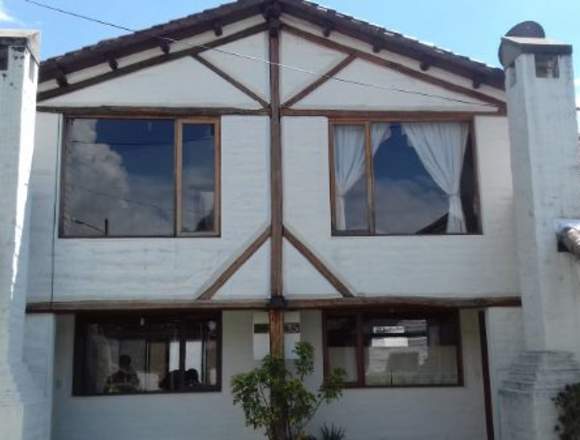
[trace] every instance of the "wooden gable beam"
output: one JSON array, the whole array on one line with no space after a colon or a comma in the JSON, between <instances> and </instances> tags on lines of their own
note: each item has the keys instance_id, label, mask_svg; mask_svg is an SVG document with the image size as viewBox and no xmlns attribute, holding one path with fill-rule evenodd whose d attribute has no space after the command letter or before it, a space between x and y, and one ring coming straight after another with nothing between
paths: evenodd
<instances>
[{"instance_id":1,"label":"wooden gable beam","mask_svg":"<svg viewBox=\"0 0 580 440\"><path fill-rule=\"evenodd\" d=\"M506 105L505 101L490 96L472 89L458 85L448 81L435 77L426 74L399 63L376 56L360 50L349 47L334 41L311 33L284 23L281 26L284 31L303 39L327 48L348 54L356 55L359 58L376 65L388 68L422 81L442 88L449 91L462 94L470 97L498 107L500 109L505 109Z\"/></svg>"},{"instance_id":2,"label":"wooden gable beam","mask_svg":"<svg viewBox=\"0 0 580 440\"><path fill-rule=\"evenodd\" d=\"M122 67L112 71L70 84L65 88L49 90L43 92L39 92L37 96L38 101L46 100L88 87L110 80L133 73L137 71L188 56L192 56L232 42L241 39L266 31L268 28L267 23L261 23L218 39L199 45L195 45L190 48L170 53L157 56Z\"/></svg>"},{"instance_id":3,"label":"wooden gable beam","mask_svg":"<svg viewBox=\"0 0 580 440\"><path fill-rule=\"evenodd\" d=\"M269 108L269 103L262 98L256 93L231 76L221 69L198 54L194 54L196 55L192 55L193 58L216 74L229 83L237 89L249 97L260 104L262 108L267 109Z\"/></svg>"},{"instance_id":4,"label":"wooden gable beam","mask_svg":"<svg viewBox=\"0 0 580 440\"><path fill-rule=\"evenodd\" d=\"M302 90L297 93L281 105L283 109L291 107L299 101L303 99L329 80L353 62L356 58L356 55L350 54L320 77L314 81Z\"/></svg>"},{"instance_id":5,"label":"wooden gable beam","mask_svg":"<svg viewBox=\"0 0 580 440\"><path fill-rule=\"evenodd\" d=\"M204 292L197 297L197 301L204 301L211 300L221 287L223 287L228 280L239 270L244 263L248 261L267 240L271 234L271 228L267 227L241 254L237 256L227 268L221 273L217 277L214 282L212 282L210 286L205 289Z\"/></svg>"}]
</instances>

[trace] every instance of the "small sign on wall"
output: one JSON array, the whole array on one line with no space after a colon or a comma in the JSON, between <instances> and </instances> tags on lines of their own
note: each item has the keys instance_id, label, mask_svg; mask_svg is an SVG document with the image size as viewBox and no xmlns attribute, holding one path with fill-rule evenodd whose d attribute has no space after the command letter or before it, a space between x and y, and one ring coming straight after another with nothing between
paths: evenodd
<instances>
[{"instance_id":1,"label":"small sign on wall","mask_svg":"<svg viewBox=\"0 0 580 440\"><path fill-rule=\"evenodd\" d=\"M253 319L253 351L255 360L262 360L269 352L270 347L269 328L269 317L267 312L254 312ZM293 311L291 312L284 312L284 350L286 359L296 359L296 355L293 352L295 346L301 339L301 335L300 312Z\"/></svg>"}]
</instances>

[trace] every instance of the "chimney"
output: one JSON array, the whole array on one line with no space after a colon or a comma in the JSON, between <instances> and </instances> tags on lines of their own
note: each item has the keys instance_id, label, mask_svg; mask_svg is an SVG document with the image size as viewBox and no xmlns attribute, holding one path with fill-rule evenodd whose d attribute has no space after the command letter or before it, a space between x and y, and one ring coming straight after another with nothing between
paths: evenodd
<instances>
[{"instance_id":1,"label":"chimney","mask_svg":"<svg viewBox=\"0 0 580 440\"><path fill-rule=\"evenodd\" d=\"M36 106L36 87L38 71L38 33L34 31L12 30L0 30L0 248L0 437L12 440L41 439L39 424L43 421L42 407L43 397L35 385L23 360L23 341L25 313L28 249L28 185L31 167Z\"/></svg>"},{"instance_id":2,"label":"chimney","mask_svg":"<svg viewBox=\"0 0 580 440\"><path fill-rule=\"evenodd\" d=\"M574 360L580 350L578 334L578 306L580 283L574 266L577 264L570 254L559 252L556 226L561 218L580 218L580 180L577 149L577 130L572 63L572 46L547 39L541 26L533 22L525 22L513 27L502 40L499 52L500 60L505 70L511 150L511 160L514 194L516 239L526 347L510 370L500 390L502 439L548 440L558 438L554 428L557 423L555 407L551 399L567 384L580 381L580 365Z\"/></svg>"}]
</instances>

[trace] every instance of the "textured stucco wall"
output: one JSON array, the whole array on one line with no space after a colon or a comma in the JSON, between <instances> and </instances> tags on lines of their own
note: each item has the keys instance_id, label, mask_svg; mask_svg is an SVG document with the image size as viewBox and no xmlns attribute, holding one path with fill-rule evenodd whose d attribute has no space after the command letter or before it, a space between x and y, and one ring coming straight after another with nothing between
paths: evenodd
<instances>
[{"instance_id":1,"label":"textured stucco wall","mask_svg":"<svg viewBox=\"0 0 580 440\"><path fill-rule=\"evenodd\" d=\"M222 116L222 238L67 240L57 238L53 245L55 190L58 186L61 123L59 115L40 113L32 179L33 225L34 240L31 261L37 269L30 278L29 300L136 299L192 299L244 249L269 221L269 118L258 116ZM518 291L514 270L511 181L506 120L501 117L477 117L475 121L483 228L482 236L337 238L330 235L330 215L328 141L328 121L323 118L284 118L283 122L284 204L286 224L358 293L367 295L468 296L516 295ZM168 63L43 102L43 105L102 105L217 106L254 108L258 105L190 58ZM330 81L298 106L388 110L491 110L476 103L467 105L448 100L374 90L370 97L367 90ZM293 296L336 296L335 290L286 242L283 259L286 294ZM258 298L268 295L269 247L268 242L220 291L218 298ZM282 32L280 61L321 74L345 56ZM268 67L260 62L211 51L203 55L264 97L268 98ZM355 61L342 75L364 74L365 78L452 98L456 95L423 82L409 79L396 72ZM227 44L226 50L261 58L267 54L266 33ZM281 68L282 99L286 99L314 80L312 74ZM410 61L382 50L379 56L411 66ZM333 33L332 39L369 51L359 43ZM75 74L72 83L99 71L97 67ZM428 73L441 79L443 74L431 68ZM464 85L453 75L447 74L447 80ZM185 89L183 78L196 78ZM245 25L256 24L260 19L250 19ZM295 26L304 27L304 23L290 20ZM219 90L219 94L207 95L208 90ZM160 81L166 86L151 86ZM201 36L190 45L209 36Z\"/></svg>"},{"instance_id":2,"label":"textured stucco wall","mask_svg":"<svg viewBox=\"0 0 580 440\"><path fill-rule=\"evenodd\" d=\"M55 342L56 328L56 317L52 314L35 314L26 316L25 324L24 347L24 359L29 369L36 388L41 392L46 403L41 414L38 415L35 423L42 426L42 434L40 438L43 440L49 440L51 436L54 371Z\"/></svg>"},{"instance_id":3,"label":"textured stucco wall","mask_svg":"<svg viewBox=\"0 0 580 440\"><path fill-rule=\"evenodd\" d=\"M14 440L44 440L45 419L43 415L48 409L47 400L34 381L23 359L26 296L29 267L28 261L30 236L30 212L29 185L34 142L34 134L36 83L36 66L27 47L36 46L37 33L30 31L8 31L3 33L3 43L8 43L8 69L0 73L0 186L1 205L0 212L0 438Z\"/></svg>"},{"instance_id":4,"label":"textured stucco wall","mask_svg":"<svg viewBox=\"0 0 580 440\"><path fill-rule=\"evenodd\" d=\"M495 434L496 439L502 439L500 429L502 418L502 413L500 410L500 399L499 392L503 381L507 379L509 368L516 359L519 353L525 349L523 331L522 311L521 308L491 308L486 310L486 323L488 348L490 379L490 384L492 392L492 399Z\"/></svg>"},{"instance_id":5,"label":"textured stucco wall","mask_svg":"<svg viewBox=\"0 0 580 440\"><path fill-rule=\"evenodd\" d=\"M170 439L175 440L224 440L228 439L255 440L261 436L244 428L241 410L233 406L229 389L230 375L248 370L256 364L252 355L252 312L225 312L223 316L223 390L219 393L164 395L90 397L71 397L72 375L72 351L74 335L74 318L70 316L59 316L57 326L57 358L55 370L55 411L53 440L124 440L131 437L146 440ZM320 412L311 425L314 433L323 422L334 423L348 429L348 438L375 440L413 440L422 439L437 440L458 439L485 440L485 422L482 395L483 391L477 315L476 311L466 311L461 314L465 386L444 388L360 389L345 390L343 398ZM316 374L308 380L308 385L314 388L318 387L322 378L322 348L321 313L317 311L302 312L302 338L314 345Z\"/></svg>"},{"instance_id":6,"label":"textured stucco wall","mask_svg":"<svg viewBox=\"0 0 580 440\"><path fill-rule=\"evenodd\" d=\"M285 199L285 223L310 246L359 293L370 295L409 295L443 297L495 296L514 295L518 293L513 235L512 196L508 134L505 117L476 117L475 124L476 149L483 229L483 235L454 236L335 237L331 237L328 125L326 118L302 117L283 117L283 141Z\"/></svg>"},{"instance_id":7,"label":"textured stucco wall","mask_svg":"<svg viewBox=\"0 0 580 440\"><path fill-rule=\"evenodd\" d=\"M38 128L39 139L35 153L36 162L33 171L33 233L37 239L32 244L32 261L37 269L31 273L29 300L49 300L53 289L54 300L107 299L124 299L141 298L150 299L195 298L214 275L224 270L234 256L240 253L267 225L269 216L268 179L268 149L269 133L268 118L260 116L226 116L221 118L221 193L222 205L221 238L215 238L87 239L56 239L53 247L55 191L54 178L58 175L57 156L59 117L40 113ZM252 272L237 284L236 297L259 297L267 294L267 265L269 250L265 247L261 263L248 266ZM51 259L54 251L54 280L51 280Z\"/></svg>"},{"instance_id":8,"label":"textured stucco wall","mask_svg":"<svg viewBox=\"0 0 580 440\"><path fill-rule=\"evenodd\" d=\"M152 440L224 440L228 439L255 440L259 438L254 432L245 428L241 408L233 406L229 388L230 377L234 374L250 370L256 365L252 352L252 312L224 312L223 317L223 335L222 392L132 396L72 397L73 365L74 316L59 316L57 323L57 333L55 373L53 440L125 440L129 439Z\"/></svg>"}]
</instances>

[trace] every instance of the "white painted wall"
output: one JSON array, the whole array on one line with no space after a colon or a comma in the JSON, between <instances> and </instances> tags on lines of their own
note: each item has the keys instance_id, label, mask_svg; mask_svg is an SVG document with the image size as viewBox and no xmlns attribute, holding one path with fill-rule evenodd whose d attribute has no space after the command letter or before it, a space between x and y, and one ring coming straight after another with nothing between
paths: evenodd
<instances>
[{"instance_id":1,"label":"white painted wall","mask_svg":"<svg viewBox=\"0 0 580 440\"><path fill-rule=\"evenodd\" d=\"M32 58L38 51L39 34L35 31L23 30L1 30L0 37L8 52L8 68L0 72L0 193L2 201L0 211L0 438L14 440L43 440L45 421L43 415L48 408L46 398L36 385L24 360L25 309L29 264L30 220L31 215L29 191L34 143L34 125L35 121L37 65Z\"/></svg>"},{"instance_id":2,"label":"white painted wall","mask_svg":"<svg viewBox=\"0 0 580 440\"><path fill-rule=\"evenodd\" d=\"M56 332L56 317L52 314L35 314L33 315L27 315L25 322L24 349L23 347L24 359L37 389L42 395L45 402L44 406L37 416L35 422L38 426L39 438L43 440L50 440L52 428L52 415L54 372L55 340Z\"/></svg>"},{"instance_id":3,"label":"white painted wall","mask_svg":"<svg viewBox=\"0 0 580 440\"><path fill-rule=\"evenodd\" d=\"M60 119L56 114L39 114L32 181L33 225L34 240L31 262L36 268L30 279L29 300L134 299L193 299L265 228L269 218L269 126L267 117L251 116L222 117L222 237L218 238L126 239L54 239L54 210L59 169ZM328 122L325 118L284 118L283 123L284 200L286 224L358 294L375 295L387 294L450 297L518 295L518 288L514 271L511 175L509 165L509 144L505 117L477 117L475 122L483 227L482 236L382 237L330 237ZM219 106L257 108L254 102L188 57L43 102L61 106L100 105ZM467 108L462 103L375 91L371 93L356 86L340 85L331 81L297 106L386 110L455 110ZM269 246L268 242L218 294L219 299L261 298L268 294ZM336 291L285 242L283 262L288 296L336 296ZM322 74L344 56L282 32L280 61ZM262 96L268 97L268 69L264 63L209 50L203 55ZM455 94L358 60L341 73L386 85L397 84L421 92L436 93L451 97ZM225 50L261 59L268 53L265 32L227 45ZM282 67L281 86L284 100L314 80L313 76ZM368 52L370 48L334 32L332 39ZM417 63L384 51L378 55L418 69ZM158 53L156 49L122 62L130 63ZM233 30L261 22L251 18ZM447 79L466 86L453 75L447 74ZM491 110L477 105L468 107L474 110ZM431 69L427 72L439 78L442 74ZM186 44L199 44L207 35ZM305 27L304 23L290 20L294 26ZM88 68L82 79L92 73Z\"/></svg>"},{"instance_id":4,"label":"white painted wall","mask_svg":"<svg viewBox=\"0 0 580 440\"><path fill-rule=\"evenodd\" d=\"M353 389L344 391L342 399L325 408L316 417L311 427L314 433L322 423L335 424L347 428L347 439L388 440L449 440L454 439L486 440L486 436L481 363L477 311L461 311L461 325L465 383L464 387L432 388ZM318 386L322 376L322 353L321 314L317 311L302 312L303 339L313 344L315 348L317 376L308 381L311 386Z\"/></svg>"},{"instance_id":5,"label":"white painted wall","mask_svg":"<svg viewBox=\"0 0 580 440\"><path fill-rule=\"evenodd\" d=\"M204 393L128 396L72 397L72 352L74 333L74 320L72 316L60 316L57 323L57 348L55 372L55 408L53 440L124 440L130 438L145 440L223 440L227 439L256 440L260 435L245 429L241 409L233 406L229 388L230 375L249 370L256 364L252 355L252 311L242 312L223 312L223 392ZM465 387L345 390L343 399L320 412L311 425L312 430L317 431L320 424L328 422L348 428L348 438L376 440L437 440L458 439L485 440L485 423L482 394L483 390L477 319L477 311L461 313L465 382ZM321 313L317 311L302 312L302 338L314 345L316 374L308 380L308 385L314 388L319 386L322 378L322 348Z\"/></svg>"},{"instance_id":6,"label":"white painted wall","mask_svg":"<svg viewBox=\"0 0 580 440\"><path fill-rule=\"evenodd\" d=\"M492 392L492 400L495 434L495 438L499 440L506 438L501 435L502 412L500 410L500 398L499 391L503 383L508 377L509 369L516 359L519 353L525 349L523 329L522 313L521 308L490 308L486 310L486 323L488 347L488 352L490 376L490 384Z\"/></svg>"},{"instance_id":7,"label":"white painted wall","mask_svg":"<svg viewBox=\"0 0 580 440\"><path fill-rule=\"evenodd\" d=\"M230 377L234 374L247 371L256 365L252 353L252 312L224 312L223 317L223 371L221 392L119 396L72 397L73 365L74 316L59 316L57 323L57 342L55 372L53 440L125 440L129 439L150 440L203 440L216 439L256 440L261 437L245 427L241 408L233 406L229 388Z\"/></svg>"},{"instance_id":8,"label":"white painted wall","mask_svg":"<svg viewBox=\"0 0 580 440\"><path fill-rule=\"evenodd\" d=\"M461 297L517 295L518 289L513 238L512 193L507 122L504 117L481 117L475 118L475 132L483 231L483 235L452 236L335 237L331 237L328 121L324 117L283 117L283 135L284 179L285 194L284 201L285 223L337 273L361 295L399 295L445 297ZM301 291L307 288L297 284L293 286Z\"/></svg>"},{"instance_id":9,"label":"white painted wall","mask_svg":"<svg viewBox=\"0 0 580 440\"><path fill-rule=\"evenodd\" d=\"M51 114L40 114L33 175L33 232L36 238L32 243L31 256L36 269L31 274L31 287L29 300L49 300L53 291L53 300L112 299L194 299L211 279L221 273L233 258L244 250L267 226L269 217L268 173L269 155L269 125L267 116L226 116L221 119L221 156L222 220L220 238L84 239L54 239L54 281L50 277L54 227L53 218L55 196L54 179L58 176L57 153L59 130L59 118ZM264 248L259 255L261 264L253 265L255 271L244 277L237 287L236 297L260 297L266 294L268 287L266 283L269 249Z\"/></svg>"}]
</instances>

